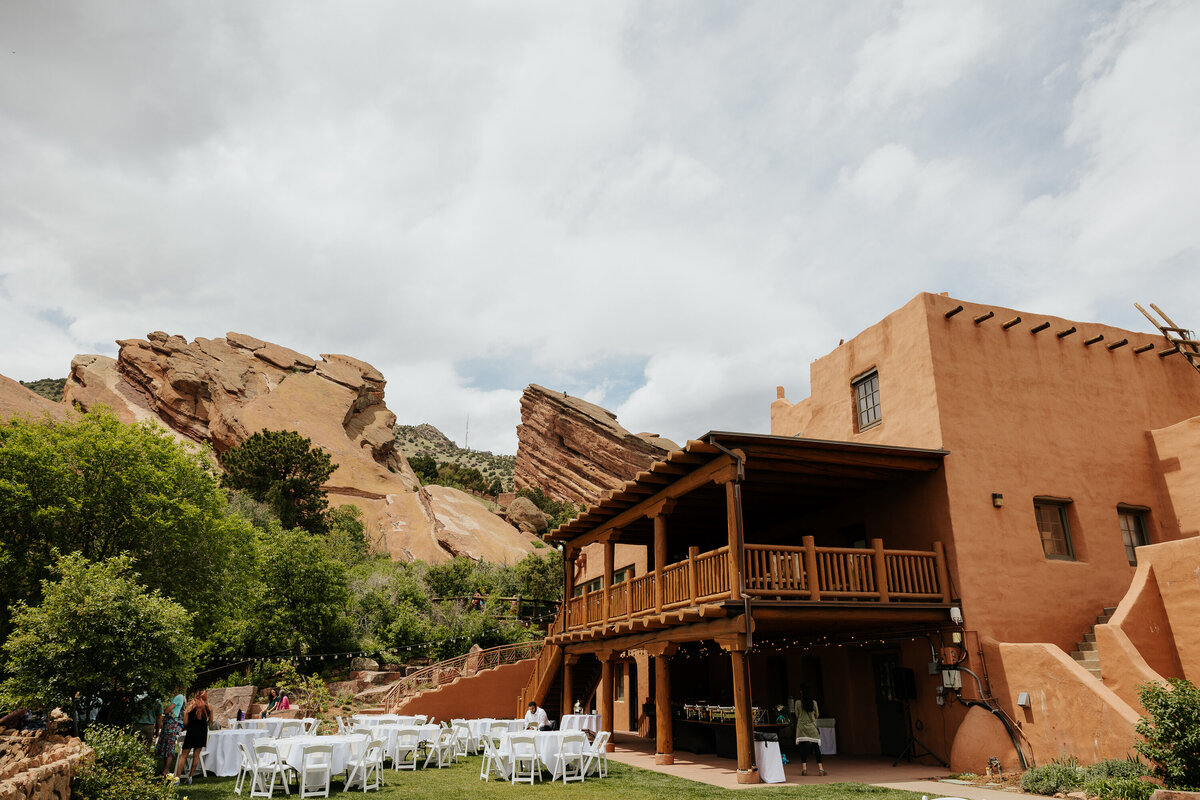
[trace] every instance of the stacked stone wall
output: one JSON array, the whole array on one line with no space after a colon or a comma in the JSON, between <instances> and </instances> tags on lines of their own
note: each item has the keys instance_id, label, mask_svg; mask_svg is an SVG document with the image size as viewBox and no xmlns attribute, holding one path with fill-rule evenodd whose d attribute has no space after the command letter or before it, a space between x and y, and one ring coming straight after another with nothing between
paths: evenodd
<instances>
[{"instance_id":1,"label":"stacked stone wall","mask_svg":"<svg viewBox=\"0 0 1200 800\"><path fill-rule=\"evenodd\" d=\"M9 729L0 730L0 800L65 800L71 796L71 782L82 761L91 758L93 751L78 739L50 733L44 730L19 732Z\"/></svg>"}]
</instances>

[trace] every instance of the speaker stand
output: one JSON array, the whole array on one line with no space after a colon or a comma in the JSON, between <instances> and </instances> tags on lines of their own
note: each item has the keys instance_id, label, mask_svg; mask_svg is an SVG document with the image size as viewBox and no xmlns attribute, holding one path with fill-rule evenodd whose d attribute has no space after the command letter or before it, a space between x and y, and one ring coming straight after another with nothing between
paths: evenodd
<instances>
[{"instance_id":1,"label":"speaker stand","mask_svg":"<svg viewBox=\"0 0 1200 800\"><path fill-rule=\"evenodd\" d=\"M913 759L920 758L927 755L933 757L942 767L949 768L949 764L944 761L918 739L914 730L911 716L910 701L906 698L903 702L905 719L909 736L904 748L894 761L892 766L896 767L901 759L905 760L911 763Z\"/></svg>"}]
</instances>

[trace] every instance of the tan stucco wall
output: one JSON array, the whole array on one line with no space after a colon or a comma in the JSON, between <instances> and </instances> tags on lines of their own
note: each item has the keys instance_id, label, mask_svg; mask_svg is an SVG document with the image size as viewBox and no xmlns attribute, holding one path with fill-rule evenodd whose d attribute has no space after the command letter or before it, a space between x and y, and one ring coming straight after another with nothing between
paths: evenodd
<instances>
[{"instance_id":1,"label":"tan stucco wall","mask_svg":"<svg viewBox=\"0 0 1200 800\"><path fill-rule=\"evenodd\" d=\"M1121 540L1116 508L1119 503L1149 507L1148 536L1153 543L1181 536L1148 434L1200 412L1200 376L1180 356L1134 355L1134 345L1163 342L1159 336L923 294L810 366L812 396L801 405L777 398L772 405L772 434L948 449L943 471L944 491L910 495L891 517L893 527L924 527L946 543L955 587L961 594L968 626L1003 641L1048 641L1071 650L1103 606L1116 605L1133 577ZM1032 507L1034 496L1067 497L1077 561L1049 560L1043 554ZM873 366L879 370L882 423L861 433L855 433L850 380ZM1124 338L1131 344L1112 352L1104 345ZM1006 331L1000 324L1019 315L1024 321ZM1050 328L1031 336L1031 326L1050 321ZM965 310L948 320L943 314L961 303ZM993 491L1004 495L1003 508L992 506ZM1085 347L1084 340L1101 333L1104 342ZM976 326L972 319L990 312L994 316ZM1055 334L1072 327L1078 332L1060 339Z\"/></svg>"},{"instance_id":2,"label":"tan stucco wall","mask_svg":"<svg viewBox=\"0 0 1200 800\"><path fill-rule=\"evenodd\" d=\"M1174 507L1175 523L1185 536L1195 536L1200 534L1200 415L1162 429L1150 431L1161 475Z\"/></svg>"}]
</instances>

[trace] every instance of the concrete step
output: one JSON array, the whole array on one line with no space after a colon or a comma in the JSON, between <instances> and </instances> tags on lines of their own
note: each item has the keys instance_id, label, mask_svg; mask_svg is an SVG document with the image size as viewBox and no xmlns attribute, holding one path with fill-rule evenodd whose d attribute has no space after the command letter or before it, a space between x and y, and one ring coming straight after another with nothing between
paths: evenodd
<instances>
[{"instance_id":1,"label":"concrete step","mask_svg":"<svg viewBox=\"0 0 1200 800\"><path fill-rule=\"evenodd\" d=\"M1089 652L1098 650L1097 645L1094 641L1086 641L1077 642L1076 650L1082 652Z\"/></svg>"},{"instance_id":2,"label":"concrete step","mask_svg":"<svg viewBox=\"0 0 1200 800\"><path fill-rule=\"evenodd\" d=\"M1104 624L1108 623L1113 615L1110 614L1102 614L1097 617L1097 625Z\"/></svg>"},{"instance_id":3,"label":"concrete step","mask_svg":"<svg viewBox=\"0 0 1200 800\"><path fill-rule=\"evenodd\" d=\"M1100 663L1098 653L1092 651L1088 652L1072 651L1070 655L1073 658L1086 668L1094 666L1098 668Z\"/></svg>"},{"instance_id":4,"label":"concrete step","mask_svg":"<svg viewBox=\"0 0 1200 800\"><path fill-rule=\"evenodd\" d=\"M1104 607L1102 611L1103 615L1108 615L1110 618L1116 611L1118 607Z\"/></svg>"},{"instance_id":5,"label":"concrete step","mask_svg":"<svg viewBox=\"0 0 1200 800\"><path fill-rule=\"evenodd\" d=\"M1083 641L1091 643L1095 643L1097 639L1093 631L1088 633L1084 634Z\"/></svg>"},{"instance_id":6,"label":"concrete step","mask_svg":"<svg viewBox=\"0 0 1200 800\"><path fill-rule=\"evenodd\" d=\"M1100 667L1096 666L1096 667L1085 666L1085 669L1097 679L1099 680L1103 680L1102 673Z\"/></svg>"}]
</instances>

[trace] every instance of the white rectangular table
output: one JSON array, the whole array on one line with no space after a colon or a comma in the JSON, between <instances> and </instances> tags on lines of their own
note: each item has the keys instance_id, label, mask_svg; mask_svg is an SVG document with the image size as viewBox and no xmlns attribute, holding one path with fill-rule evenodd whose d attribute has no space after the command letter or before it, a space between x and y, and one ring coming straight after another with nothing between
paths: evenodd
<instances>
[{"instance_id":1,"label":"white rectangular table","mask_svg":"<svg viewBox=\"0 0 1200 800\"><path fill-rule=\"evenodd\" d=\"M761 780L766 783L781 783L786 781L784 773L779 741L755 741L754 745L755 749L755 760Z\"/></svg>"},{"instance_id":2,"label":"white rectangular table","mask_svg":"<svg viewBox=\"0 0 1200 800\"><path fill-rule=\"evenodd\" d=\"M508 728L509 732L517 732L525 729L526 725L523 719L503 719L481 718L466 721L469 727L473 736L478 739L488 734L493 724L505 724Z\"/></svg>"},{"instance_id":3,"label":"white rectangular table","mask_svg":"<svg viewBox=\"0 0 1200 800\"><path fill-rule=\"evenodd\" d=\"M553 781L558 777L556 770L558 754L561 752L564 736L577 731L533 731L527 732L533 735L535 748L541 768L551 773ZM511 750L510 737L514 734L510 733L502 737L499 752L506 761L506 769L511 775ZM585 739L584 747L588 746Z\"/></svg>"}]
</instances>

